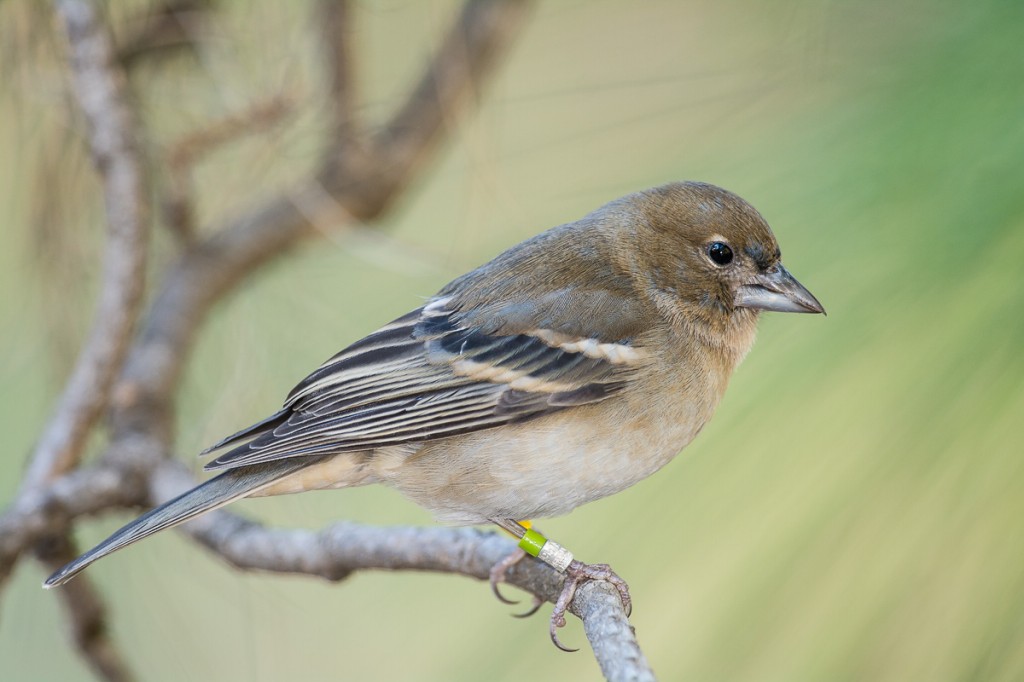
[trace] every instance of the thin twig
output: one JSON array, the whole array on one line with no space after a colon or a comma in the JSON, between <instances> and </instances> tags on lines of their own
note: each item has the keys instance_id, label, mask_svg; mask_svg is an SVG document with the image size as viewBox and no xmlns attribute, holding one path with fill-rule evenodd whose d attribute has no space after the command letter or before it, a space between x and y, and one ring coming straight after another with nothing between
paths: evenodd
<instances>
[{"instance_id":1,"label":"thin twig","mask_svg":"<svg viewBox=\"0 0 1024 682\"><path fill-rule=\"evenodd\" d=\"M212 0L166 0L161 5L147 6L128 20L126 31L118 50L118 59L126 69L131 69L149 56L174 54L183 49L193 50L202 35L197 35L197 28L212 9Z\"/></svg>"},{"instance_id":2,"label":"thin twig","mask_svg":"<svg viewBox=\"0 0 1024 682\"><path fill-rule=\"evenodd\" d=\"M227 115L210 123L178 140L170 148L168 163L175 171L193 166L212 151L241 136L258 132L276 124L293 109L293 98L284 94L276 94L253 104L242 111Z\"/></svg>"},{"instance_id":3,"label":"thin twig","mask_svg":"<svg viewBox=\"0 0 1024 682\"><path fill-rule=\"evenodd\" d=\"M361 157L353 158L344 147L329 152L319 176L321 181L356 220L369 221L384 213L431 157L448 124L454 123L480 88L524 20L529 4L524 0L468 0L455 23L410 95L390 119L368 143L366 157L369 167L358 166Z\"/></svg>"},{"instance_id":4,"label":"thin twig","mask_svg":"<svg viewBox=\"0 0 1024 682\"><path fill-rule=\"evenodd\" d=\"M110 682L128 682L134 678L111 640L107 623L107 610L90 578L67 587L73 588L60 593L66 616L70 626L70 635L80 653L99 677ZM48 570L55 570L78 555L79 549L64 535L50 536L49 540L37 549L37 556Z\"/></svg>"},{"instance_id":5,"label":"thin twig","mask_svg":"<svg viewBox=\"0 0 1024 682\"><path fill-rule=\"evenodd\" d=\"M484 79L497 63L509 40L525 18L527 2L505 0L472 0L465 4L458 19L408 98L374 140L374 151L383 157L387 171L395 172L397 168L416 167L426 159L446 127L457 122L467 102L478 94Z\"/></svg>"},{"instance_id":6,"label":"thin twig","mask_svg":"<svg viewBox=\"0 0 1024 682\"><path fill-rule=\"evenodd\" d=\"M115 60L112 42L94 4L85 0L62 0L56 3L67 32L74 88L89 129L89 139L94 161L103 177L108 229L103 281L92 328L64 390L36 446L20 489L32 489L75 467L81 456L87 437L108 401L112 383L124 360L142 301L149 227L149 197L137 123L129 102L124 73Z\"/></svg>"},{"instance_id":7,"label":"thin twig","mask_svg":"<svg viewBox=\"0 0 1024 682\"><path fill-rule=\"evenodd\" d=\"M361 127L356 119L357 97L354 72L352 7L348 0L320 0L318 18L322 33L322 40L325 52L325 61L330 77L330 93L332 117L334 122L334 147L341 149L362 137Z\"/></svg>"},{"instance_id":8,"label":"thin twig","mask_svg":"<svg viewBox=\"0 0 1024 682\"><path fill-rule=\"evenodd\" d=\"M241 111L221 118L183 137L170 146L167 156L167 195L163 203L163 211L167 222L180 242L184 244L191 244L195 237L196 219L193 194L192 171L200 161L215 150L240 137L262 131L276 124L293 109L293 98L283 94L276 94Z\"/></svg>"}]
</instances>

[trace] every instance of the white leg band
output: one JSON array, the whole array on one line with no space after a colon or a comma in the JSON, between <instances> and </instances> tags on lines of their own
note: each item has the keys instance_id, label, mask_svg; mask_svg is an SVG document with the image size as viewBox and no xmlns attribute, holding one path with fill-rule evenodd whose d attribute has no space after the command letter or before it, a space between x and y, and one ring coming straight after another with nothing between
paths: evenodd
<instances>
[{"instance_id":1,"label":"white leg band","mask_svg":"<svg viewBox=\"0 0 1024 682\"><path fill-rule=\"evenodd\" d=\"M570 551L558 544L550 540L547 540L536 557L551 566L560 573L564 573L573 560L573 555Z\"/></svg>"}]
</instances>

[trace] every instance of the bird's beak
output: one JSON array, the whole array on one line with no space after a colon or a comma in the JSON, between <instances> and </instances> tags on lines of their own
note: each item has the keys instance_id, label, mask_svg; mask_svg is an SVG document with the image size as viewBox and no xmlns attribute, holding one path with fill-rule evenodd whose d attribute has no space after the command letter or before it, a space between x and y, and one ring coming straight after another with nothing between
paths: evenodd
<instances>
[{"instance_id":1,"label":"bird's beak","mask_svg":"<svg viewBox=\"0 0 1024 682\"><path fill-rule=\"evenodd\" d=\"M769 271L760 273L749 283L738 288L734 302L737 307L743 307L781 312L812 313L826 313L820 302L779 263Z\"/></svg>"}]
</instances>

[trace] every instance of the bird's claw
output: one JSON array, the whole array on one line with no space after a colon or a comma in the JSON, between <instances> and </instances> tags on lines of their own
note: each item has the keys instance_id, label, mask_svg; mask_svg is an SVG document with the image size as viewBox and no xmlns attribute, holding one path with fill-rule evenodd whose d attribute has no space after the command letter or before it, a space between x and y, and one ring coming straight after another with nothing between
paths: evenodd
<instances>
[{"instance_id":1,"label":"bird's claw","mask_svg":"<svg viewBox=\"0 0 1024 682\"><path fill-rule=\"evenodd\" d=\"M511 605L518 604L518 600L510 600L500 592L499 585L506 581L506 575L508 570L529 555L519 547L514 551L493 566L490 571L489 580L492 591L496 598L503 603ZM536 595L532 595L532 603L530 608L524 612L512 615L517 618L526 618L535 614L545 602Z\"/></svg>"},{"instance_id":2,"label":"bird's claw","mask_svg":"<svg viewBox=\"0 0 1024 682\"><path fill-rule=\"evenodd\" d=\"M500 591L499 584L506 582L506 576L509 569L524 559L527 555L523 549L517 547L514 551L492 566L489 575L489 581L491 589L496 598L503 603L509 605L519 604L518 600L512 600L505 597Z\"/></svg>"},{"instance_id":3,"label":"bird's claw","mask_svg":"<svg viewBox=\"0 0 1024 682\"><path fill-rule=\"evenodd\" d=\"M565 579L561 593L555 603L549 625L550 637L555 646L564 652L574 652L579 650L564 646L558 639L557 630L567 625L565 615L579 586L591 580L601 580L611 583L617 590L627 616L631 614L632 603L627 583L621 578L606 564L586 564L574 559L565 571ZM498 600L506 604L517 604L518 601L508 599L500 592L499 585L505 581L508 570L528 556L524 550L519 547L491 568L489 578L491 589ZM520 614L513 614L518 618L524 618L535 614L544 603L540 598L534 595L531 608Z\"/></svg>"},{"instance_id":4,"label":"bird's claw","mask_svg":"<svg viewBox=\"0 0 1024 682\"><path fill-rule=\"evenodd\" d=\"M531 607L523 613L513 614L513 617L522 619L523 618L527 618L535 614L545 602L539 597L535 595L532 595L532 600Z\"/></svg>"},{"instance_id":5,"label":"bird's claw","mask_svg":"<svg viewBox=\"0 0 1024 682\"><path fill-rule=\"evenodd\" d=\"M629 592L628 584L613 571L608 564L585 564L574 559L566 570L566 578L561 592L555 604L550 621L549 631L552 641L561 651L574 652L579 650L566 647L558 640L557 630L566 624L565 614L579 586L591 580L601 580L611 583L618 591L622 604L627 616L631 614L632 601Z\"/></svg>"}]
</instances>

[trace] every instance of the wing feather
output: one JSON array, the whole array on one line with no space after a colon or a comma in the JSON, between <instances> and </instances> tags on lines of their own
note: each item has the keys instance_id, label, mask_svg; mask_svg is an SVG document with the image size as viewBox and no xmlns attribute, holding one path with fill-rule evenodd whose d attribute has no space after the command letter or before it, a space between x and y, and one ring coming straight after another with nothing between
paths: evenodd
<instances>
[{"instance_id":1,"label":"wing feather","mask_svg":"<svg viewBox=\"0 0 1024 682\"><path fill-rule=\"evenodd\" d=\"M574 338L556 330L532 330L527 333L488 333L465 322L463 314L445 307L446 299L439 299L400 318L333 356L292 390L281 413L220 442L210 450L235 446L206 465L207 469L231 468L293 457L366 450L391 445L448 437L532 418L558 410L603 400L625 387L644 353L627 340Z\"/></svg>"}]
</instances>

